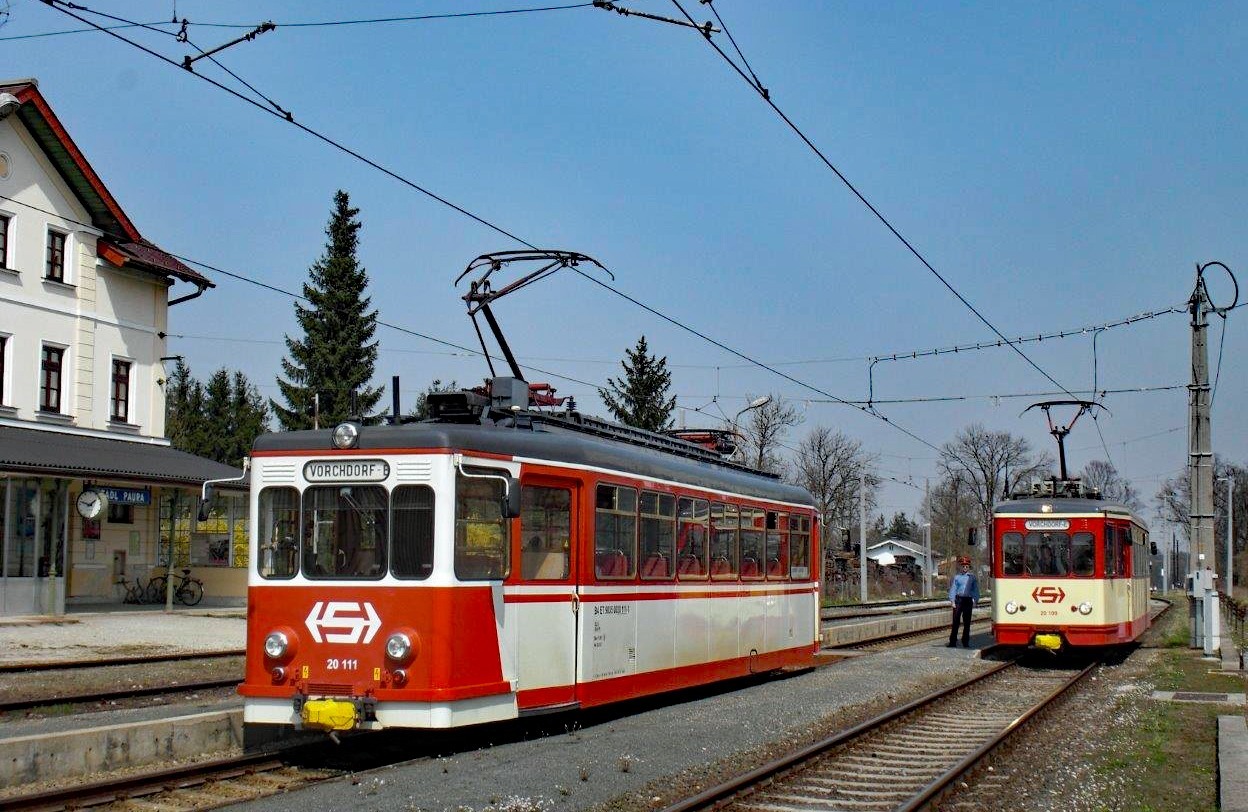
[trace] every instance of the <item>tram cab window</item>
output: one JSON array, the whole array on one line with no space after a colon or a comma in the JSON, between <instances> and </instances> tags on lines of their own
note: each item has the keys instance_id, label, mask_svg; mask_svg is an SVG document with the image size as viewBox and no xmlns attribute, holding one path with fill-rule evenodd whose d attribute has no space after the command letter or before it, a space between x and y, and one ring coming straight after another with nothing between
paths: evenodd
<instances>
[{"instance_id":1,"label":"tram cab window","mask_svg":"<svg viewBox=\"0 0 1248 812\"><path fill-rule=\"evenodd\" d=\"M259 495L258 526L256 535L257 543L257 566L260 576L267 579L284 579L293 577L298 569L299 531L299 494L294 488L282 487L278 488L265 488Z\"/></svg>"},{"instance_id":2,"label":"tram cab window","mask_svg":"<svg viewBox=\"0 0 1248 812\"><path fill-rule=\"evenodd\" d=\"M563 488L526 485L522 487L521 508L521 577L526 580L562 580L568 578L571 528L571 492Z\"/></svg>"},{"instance_id":3,"label":"tram cab window","mask_svg":"<svg viewBox=\"0 0 1248 812\"><path fill-rule=\"evenodd\" d=\"M596 490L595 531L595 577L608 579L633 578L635 571L637 540L637 491L632 488L599 483Z\"/></svg>"},{"instance_id":4,"label":"tram cab window","mask_svg":"<svg viewBox=\"0 0 1248 812\"><path fill-rule=\"evenodd\" d=\"M1070 568L1070 536L1064 532L1029 532L1024 539L1026 574L1033 576L1066 576Z\"/></svg>"},{"instance_id":5,"label":"tram cab window","mask_svg":"<svg viewBox=\"0 0 1248 812\"><path fill-rule=\"evenodd\" d=\"M434 492L429 486L405 485L396 488L391 495L391 572L396 578L413 579L425 579L432 573L434 560Z\"/></svg>"},{"instance_id":6,"label":"tram cab window","mask_svg":"<svg viewBox=\"0 0 1248 812\"><path fill-rule=\"evenodd\" d=\"M1006 576L1020 576L1024 574L1024 553L1023 534L1015 532L1007 532L1002 535L1002 574Z\"/></svg>"},{"instance_id":7,"label":"tram cab window","mask_svg":"<svg viewBox=\"0 0 1248 812\"><path fill-rule=\"evenodd\" d=\"M740 547L741 553L740 570L742 579L761 579L764 573L765 553L764 539L765 527L765 514L763 510L743 507L741 513Z\"/></svg>"},{"instance_id":8,"label":"tram cab window","mask_svg":"<svg viewBox=\"0 0 1248 812\"><path fill-rule=\"evenodd\" d=\"M310 579L378 579L385 574L388 533L388 498L384 488L373 485L327 485L310 487L303 493L303 575Z\"/></svg>"},{"instance_id":9,"label":"tram cab window","mask_svg":"<svg viewBox=\"0 0 1248 812\"><path fill-rule=\"evenodd\" d=\"M803 515L792 515L790 519L790 572L793 579L805 579L810 577L810 545L811 517Z\"/></svg>"},{"instance_id":10,"label":"tram cab window","mask_svg":"<svg viewBox=\"0 0 1248 812\"><path fill-rule=\"evenodd\" d=\"M711 576L715 579L736 579L738 572L738 550L739 514L737 506L715 502L711 504L710 512L711 532L711 546L710 550L711 566Z\"/></svg>"},{"instance_id":11,"label":"tram cab window","mask_svg":"<svg viewBox=\"0 0 1248 812\"><path fill-rule=\"evenodd\" d=\"M640 498L640 530L641 564L640 574L643 579L671 579L674 569L676 498L672 495L642 490Z\"/></svg>"},{"instance_id":12,"label":"tram cab window","mask_svg":"<svg viewBox=\"0 0 1248 812\"><path fill-rule=\"evenodd\" d=\"M787 579L789 564L789 522L787 513L767 511L766 553L767 567L766 575L770 579Z\"/></svg>"},{"instance_id":13,"label":"tram cab window","mask_svg":"<svg viewBox=\"0 0 1248 812\"><path fill-rule=\"evenodd\" d=\"M708 555L709 551L709 537L708 530L709 504L706 500L687 498L679 498L677 505L678 521L677 544L677 577L684 579L696 579L705 578L709 571Z\"/></svg>"},{"instance_id":14,"label":"tram cab window","mask_svg":"<svg viewBox=\"0 0 1248 812\"><path fill-rule=\"evenodd\" d=\"M454 564L456 577L461 580L498 580L506 578L510 570L510 522L503 517L504 481L495 477L467 476L459 474L456 481Z\"/></svg>"},{"instance_id":15,"label":"tram cab window","mask_svg":"<svg viewBox=\"0 0 1248 812\"><path fill-rule=\"evenodd\" d=\"M1071 544L1072 572L1077 577L1089 577L1093 575L1095 570L1094 537L1091 533L1083 532L1074 533Z\"/></svg>"}]
</instances>

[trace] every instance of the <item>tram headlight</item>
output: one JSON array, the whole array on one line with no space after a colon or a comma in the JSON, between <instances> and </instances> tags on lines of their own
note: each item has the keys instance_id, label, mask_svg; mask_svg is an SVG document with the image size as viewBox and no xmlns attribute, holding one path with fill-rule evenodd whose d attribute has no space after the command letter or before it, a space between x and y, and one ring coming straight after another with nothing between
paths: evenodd
<instances>
[{"instance_id":1,"label":"tram headlight","mask_svg":"<svg viewBox=\"0 0 1248 812\"><path fill-rule=\"evenodd\" d=\"M285 656L289 648L289 639L286 634L280 631L273 631L265 638L263 646L266 656L272 659L280 659Z\"/></svg>"},{"instance_id":2,"label":"tram headlight","mask_svg":"<svg viewBox=\"0 0 1248 812\"><path fill-rule=\"evenodd\" d=\"M1091 602L1086 601L1081 603L1078 608L1080 613L1085 616L1090 614L1093 608Z\"/></svg>"},{"instance_id":3,"label":"tram headlight","mask_svg":"<svg viewBox=\"0 0 1248 812\"><path fill-rule=\"evenodd\" d=\"M332 437L333 444L335 448L344 450L356 447L359 436L359 429L355 424L348 422L338 424L334 429Z\"/></svg>"},{"instance_id":4,"label":"tram headlight","mask_svg":"<svg viewBox=\"0 0 1248 812\"><path fill-rule=\"evenodd\" d=\"M1018 610L1018 603L1012 600L1005 604L1004 608L1006 613L1011 615L1015 614Z\"/></svg>"},{"instance_id":5,"label":"tram headlight","mask_svg":"<svg viewBox=\"0 0 1248 812\"><path fill-rule=\"evenodd\" d=\"M397 632L390 635L387 639L385 645L386 656L397 662L406 662L411 656L413 648L411 638L406 634L401 632Z\"/></svg>"}]
</instances>

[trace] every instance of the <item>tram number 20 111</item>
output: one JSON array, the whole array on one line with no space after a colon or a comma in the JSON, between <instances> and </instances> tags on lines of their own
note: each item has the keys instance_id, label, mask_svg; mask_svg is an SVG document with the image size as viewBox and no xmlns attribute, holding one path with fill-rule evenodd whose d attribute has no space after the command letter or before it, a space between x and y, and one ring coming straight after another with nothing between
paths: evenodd
<instances>
[{"instance_id":1,"label":"tram number 20 111","mask_svg":"<svg viewBox=\"0 0 1248 812\"><path fill-rule=\"evenodd\" d=\"M346 659L330 658L326 660L326 669L330 671L336 671L345 670L352 671L358 668L358 659Z\"/></svg>"}]
</instances>

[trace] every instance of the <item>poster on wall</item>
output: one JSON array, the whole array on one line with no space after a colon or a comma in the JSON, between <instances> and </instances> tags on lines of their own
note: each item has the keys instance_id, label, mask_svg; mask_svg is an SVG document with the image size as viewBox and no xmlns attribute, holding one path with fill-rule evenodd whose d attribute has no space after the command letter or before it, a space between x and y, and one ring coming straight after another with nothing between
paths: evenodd
<instances>
[{"instance_id":1,"label":"poster on wall","mask_svg":"<svg viewBox=\"0 0 1248 812\"><path fill-rule=\"evenodd\" d=\"M82 521L82 537L87 540L100 540L101 527L99 519L88 519L84 518Z\"/></svg>"}]
</instances>

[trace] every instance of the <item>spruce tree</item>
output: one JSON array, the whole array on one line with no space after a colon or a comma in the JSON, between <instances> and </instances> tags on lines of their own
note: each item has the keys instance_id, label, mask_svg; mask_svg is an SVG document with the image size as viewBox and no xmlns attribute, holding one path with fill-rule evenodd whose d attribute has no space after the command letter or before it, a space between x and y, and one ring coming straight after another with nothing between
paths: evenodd
<instances>
[{"instance_id":1,"label":"spruce tree","mask_svg":"<svg viewBox=\"0 0 1248 812\"><path fill-rule=\"evenodd\" d=\"M621 362L625 374L622 379L608 379L608 389L599 389L599 394L613 417L620 422L650 431L662 431L671 427L671 415L675 407L676 398L667 396L671 381L671 375L666 366L666 357L656 359L649 351L644 334L639 339L634 349L626 349L626 359Z\"/></svg>"},{"instance_id":2,"label":"spruce tree","mask_svg":"<svg viewBox=\"0 0 1248 812\"><path fill-rule=\"evenodd\" d=\"M335 194L334 209L326 229L328 238L324 254L309 268L309 281L302 286L307 305L295 302L296 317L304 334L302 339L285 337L289 356L281 361L286 380L279 376L277 381L285 406L270 401L283 430L312 429L314 408L319 413L319 426L331 426L352 416L368 415L381 397L382 387L370 387L378 350L373 338L376 328L377 311L368 309L371 301L365 294L369 279L356 258L361 222L355 217L360 210L350 207L348 194L340 190ZM352 414L351 393L355 393L358 412Z\"/></svg>"},{"instance_id":3,"label":"spruce tree","mask_svg":"<svg viewBox=\"0 0 1248 812\"><path fill-rule=\"evenodd\" d=\"M168 381L166 406L167 416L167 433L173 446L183 451L237 467L249 453L256 437L268 430L268 408L263 398L242 372L222 368L213 374L206 385L192 377L187 366L180 361Z\"/></svg>"}]
</instances>

